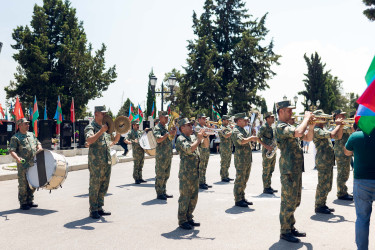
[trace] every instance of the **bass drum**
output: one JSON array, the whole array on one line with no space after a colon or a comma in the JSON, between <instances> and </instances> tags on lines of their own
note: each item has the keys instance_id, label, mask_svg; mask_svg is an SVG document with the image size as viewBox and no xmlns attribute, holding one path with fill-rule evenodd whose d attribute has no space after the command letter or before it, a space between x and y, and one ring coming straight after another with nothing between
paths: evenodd
<instances>
[{"instance_id":1,"label":"bass drum","mask_svg":"<svg viewBox=\"0 0 375 250\"><path fill-rule=\"evenodd\" d=\"M139 140L139 143L146 153L147 154L151 156L155 156L156 154L156 147L157 143L152 131L148 131L143 134Z\"/></svg>"},{"instance_id":2,"label":"bass drum","mask_svg":"<svg viewBox=\"0 0 375 250\"><path fill-rule=\"evenodd\" d=\"M68 164L64 156L48 150L43 150L38 152L34 158L34 165L27 170L26 176L30 186L34 188L41 188L49 190L56 189L61 186L67 177L68 171Z\"/></svg>"}]
</instances>

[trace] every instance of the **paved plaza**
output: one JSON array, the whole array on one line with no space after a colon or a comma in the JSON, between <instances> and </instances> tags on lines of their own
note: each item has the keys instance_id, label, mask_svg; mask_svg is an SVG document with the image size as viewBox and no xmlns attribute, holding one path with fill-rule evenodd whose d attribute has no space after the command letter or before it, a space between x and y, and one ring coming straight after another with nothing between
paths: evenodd
<instances>
[{"instance_id":1,"label":"paved plaza","mask_svg":"<svg viewBox=\"0 0 375 250\"><path fill-rule=\"evenodd\" d=\"M148 182L141 185L135 185L132 176L133 162L119 163L113 167L110 185L105 201L104 208L112 212L111 216L103 217L99 220L94 220L88 217L88 194L89 174L88 169L70 172L62 188L51 192L42 189L35 193L35 201L40 207L26 211L20 211L17 196L17 180L0 181L0 249L185 249L189 248L194 249L355 249L354 235L355 215L354 203L336 200L336 179L333 188L329 195L327 205L336 209L333 215L314 214L314 203L317 180L317 173L313 168L313 154L305 154L305 171L303 178L302 205L296 211L297 228L306 232L307 236L301 243L295 244L279 240L280 180L278 162L272 180L272 187L279 190L275 196L262 194L262 177L261 152L254 152L252 168L246 192L246 198L255 204L249 208L234 207L233 184L220 182L219 170L220 156L216 154L211 154L207 172L207 183L213 184L213 188L199 193L198 203L194 213L196 221L201 222L201 226L189 231L179 229L177 224L179 155L174 155L172 163L171 176L167 184L167 192L175 196L166 202L157 200L154 187L155 159L145 160L143 176ZM370 249L375 249L375 235L370 231ZM235 177L233 157L229 176ZM348 188L352 190L352 172Z\"/></svg>"}]
</instances>

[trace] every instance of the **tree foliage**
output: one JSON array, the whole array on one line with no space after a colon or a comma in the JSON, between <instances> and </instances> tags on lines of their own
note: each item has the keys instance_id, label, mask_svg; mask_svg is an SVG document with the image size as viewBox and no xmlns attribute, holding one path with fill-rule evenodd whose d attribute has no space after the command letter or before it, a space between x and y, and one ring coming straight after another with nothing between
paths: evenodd
<instances>
[{"instance_id":1,"label":"tree foliage","mask_svg":"<svg viewBox=\"0 0 375 250\"><path fill-rule=\"evenodd\" d=\"M138 111L138 109L134 107L134 105L129 98L127 98L123 105L118 112L117 116L125 116L129 117L129 110L130 104L132 104L134 111L134 113L137 113Z\"/></svg>"},{"instance_id":2,"label":"tree foliage","mask_svg":"<svg viewBox=\"0 0 375 250\"><path fill-rule=\"evenodd\" d=\"M150 79L153 74L153 69L151 69L151 72L149 74L148 88L147 97L146 109L145 111L146 117L147 119L150 115L151 117L152 109L153 103L154 105L154 110L155 114L157 112L156 107L156 99L154 93L153 93Z\"/></svg>"},{"instance_id":3,"label":"tree foliage","mask_svg":"<svg viewBox=\"0 0 375 250\"><path fill-rule=\"evenodd\" d=\"M11 47L18 51L12 56L18 63L15 81L11 81L9 86L5 87L8 98L19 96L21 101L27 105L33 102L34 95L39 100L47 102L48 117L53 117L55 110L57 98L60 94L62 109L65 114L69 112L71 98L74 97L77 118L82 118L88 101L102 96L102 91L107 90L109 85L117 78L115 65L105 71L105 56L106 47L103 43L101 48L93 53L92 44L88 44L83 25L76 17L76 10L72 8L69 1L55 0L43 0L43 6L35 5L30 26L18 26L11 35L17 43Z\"/></svg>"},{"instance_id":4,"label":"tree foliage","mask_svg":"<svg viewBox=\"0 0 375 250\"><path fill-rule=\"evenodd\" d=\"M375 21L375 0L363 0L363 2L366 6L371 7L363 11L363 13L369 20L374 21Z\"/></svg>"},{"instance_id":5,"label":"tree foliage","mask_svg":"<svg viewBox=\"0 0 375 250\"><path fill-rule=\"evenodd\" d=\"M188 98L191 108L195 110L207 110L214 104L219 114L226 114L231 106L233 113L241 112L250 110L251 104L260 105L261 99L257 90L263 90L269 87L266 82L276 74L270 69L272 65L277 64L280 56L274 53L272 40L268 45L263 45L268 31L265 26L266 14L259 20L251 20L244 2L240 0L205 0L204 11L199 18L193 12L193 30L196 38L188 42L188 51L187 65L184 69L185 73L181 79L180 86L184 91L184 98ZM185 95L187 90L189 94Z\"/></svg>"}]
</instances>

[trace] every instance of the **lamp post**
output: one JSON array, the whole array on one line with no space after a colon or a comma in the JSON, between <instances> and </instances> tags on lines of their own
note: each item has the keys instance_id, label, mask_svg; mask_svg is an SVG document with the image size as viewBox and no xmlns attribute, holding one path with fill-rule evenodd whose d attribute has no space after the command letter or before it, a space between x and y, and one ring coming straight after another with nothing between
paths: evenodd
<instances>
[{"instance_id":1,"label":"lamp post","mask_svg":"<svg viewBox=\"0 0 375 250\"><path fill-rule=\"evenodd\" d=\"M298 95L294 96L294 98L293 98L295 103L295 107L298 100L298 96L296 96Z\"/></svg>"},{"instance_id":2,"label":"lamp post","mask_svg":"<svg viewBox=\"0 0 375 250\"><path fill-rule=\"evenodd\" d=\"M170 91L164 91L164 82L162 82L161 89L161 91L155 91L156 84L157 80L157 79L153 74L150 78L150 81L152 89L154 95L160 93L162 98L161 107L161 111L163 111L164 95L165 94L169 94L173 95L173 91L177 80L174 74L172 74L168 79L168 85L167 85L170 89Z\"/></svg>"},{"instance_id":3,"label":"lamp post","mask_svg":"<svg viewBox=\"0 0 375 250\"><path fill-rule=\"evenodd\" d=\"M3 44L4 43L0 42L0 54L2 49Z\"/></svg>"},{"instance_id":4,"label":"lamp post","mask_svg":"<svg viewBox=\"0 0 375 250\"><path fill-rule=\"evenodd\" d=\"M286 101L287 100L287 96L285 95L284 94L283 101Z\"/></svg>"},{"instance_id":5,"label":"lamp post","mask_svg":"<svg viewBox=\"0 0 375 250\"><path fill-rule=\"evenodd\" d=\"M307 101L308 109L311 109L312 112L316 110L320 105L320 100L317 100L316 103L316 107L314 104L313 106L311 100L309 100Z\"/></svg>"}]
</instances>

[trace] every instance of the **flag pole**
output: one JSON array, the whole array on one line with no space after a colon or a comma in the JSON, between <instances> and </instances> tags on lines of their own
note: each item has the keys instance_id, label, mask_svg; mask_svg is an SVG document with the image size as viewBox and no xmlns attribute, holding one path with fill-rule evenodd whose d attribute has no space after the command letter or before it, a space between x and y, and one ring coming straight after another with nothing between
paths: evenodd
<instances>
[{"instance_id":1,"label":"flag pole","mask_svg":"<svg viewBox=\"0 0 375 250\"><path fill-rule=\"evenodd\" d=\"M74 150L76 150L76 146L75 131L75 113L74 108L75 110L74 103L74 98L72 98L73 108L74 117L73 122L73 138L74 146ZM71 118L72 120L72 117Z\"/></svg>"}]
</instances>

